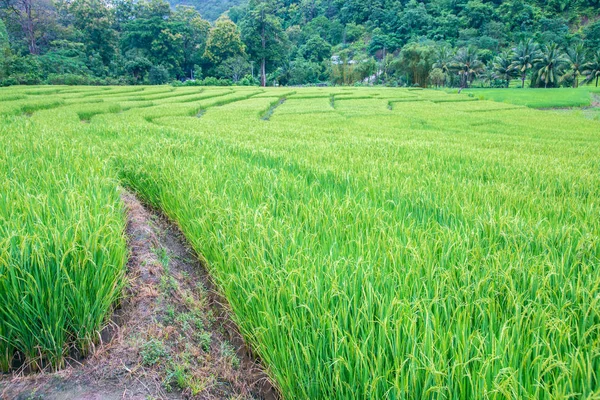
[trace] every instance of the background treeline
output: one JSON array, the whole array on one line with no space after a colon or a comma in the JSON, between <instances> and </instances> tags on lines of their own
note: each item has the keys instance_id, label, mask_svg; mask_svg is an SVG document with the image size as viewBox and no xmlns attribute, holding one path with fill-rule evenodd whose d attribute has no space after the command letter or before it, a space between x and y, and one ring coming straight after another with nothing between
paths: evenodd
<instances>
[{"instance_id":1,"label":"background treeline","mask_svg":"<svg viewBox=\"0 0 600 400\"><path fill-rule=\"evenodd\" d=\"M188 84L226 85L234 83L243 85L372 84L465 87L471 85L504 86L517 77L523 86L555 87L561 85L575 86L584 80L597 83L600 72L600 0L538 0L534 1L430 0L421 2L414 0L251 0L247 2L203 0L37 0L0 0L0 84L161 84L176 81Z\"/></svg>"}]
</instances>

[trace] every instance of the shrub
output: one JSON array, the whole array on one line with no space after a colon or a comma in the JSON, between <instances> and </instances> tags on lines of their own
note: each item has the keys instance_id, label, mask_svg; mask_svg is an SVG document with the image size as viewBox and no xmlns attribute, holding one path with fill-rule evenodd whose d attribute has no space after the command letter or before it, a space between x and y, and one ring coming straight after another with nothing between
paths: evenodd
<instances>
[{"instance_id":1,"label":"shrub","mask_svg":"<svg viewBox=\"0 0 600 400\"><path fill-rule=\"evenodd\" d=\"M165 84L169 82L170 78L168 70L164 67L159 65L160 66L152 66L150 69L148 78L150 84L154 85L158 85Z\"/></svg>"},{"instance_id":2,"label":"shrub","mask_svg":"<svg viewBox=\"0 0 600 400\"><path fill-rule=\"evenodd\" d=\"M259 86L260 82L255 78L250 75L247 75L245 76L237 82L237 85L242 86Z\"/></svg>"},{"instance_id":3,"label":"shrub","mask_svg":"<svg viewBox=\"0 0 600 400\"><path fill-rule=\"evenodd\" d=\"M46 83L53 85L88 85L90 82L90 78L84 75L68 74L49 74L47 80L46 78Z\"/></svg>"}]
</instances>

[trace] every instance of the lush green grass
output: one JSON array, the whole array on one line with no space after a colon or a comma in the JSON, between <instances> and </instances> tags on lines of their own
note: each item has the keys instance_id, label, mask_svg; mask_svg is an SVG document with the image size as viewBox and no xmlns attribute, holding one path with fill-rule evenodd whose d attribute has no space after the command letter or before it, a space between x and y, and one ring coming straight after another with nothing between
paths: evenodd
<instances>
[{"instance_id":1,"label":"lush green grass","mask_svg":"<svg viewBox=\"0 0 600 400\"><path fill-rule=\"evenodd\" d=\"M531 399L590 398L600 397L600 177L600 131L598 122L437 91L385 89L240 89L148 88L132 93L130 88L112 88L104 93L80 99L101 99L101 103L78 103L72 87L42 96L56 106L23 115L22 105L37 104L41 95L10 87L0 92L0 96L12 96L1 124L9 149L2 184L17 186L31 175L43 181L70 173L94 183L74 187L81 202L92 200L105 207L84 207L85 214L68 213L67 221L81 219L84 231L95 232L88 220L102 220L108 230L123 231L116 196L117 180L177 221L194 248L205 257L217 282L230 302L242 332L264 361L285 398L452 398L527 398ZM9 221L17 241L28 243L44 230L62 231L54 220L44 220L37 228L18 224L29 212L0 207L0 220ZM22 185L22 205L53 197L57 209L70 200L66 192L54 190L50 183ZM39 282L13 246L0 248L5 270L27 281ZM115 260L122 258L122 242L105 242ZM0 342L2 354L13 355L14 339ZM59 238L39 241L40 250L63 243ZM48 151L26 151L21 137ZM10 308L0 301L1 327ZM81 240L77 247L87 251L95 242ZM75 330L66 324L66 344Z\"/></svg>"},{"instance_id":2,"label":"lush green grass","mask_svg":"<svg viewBox=\"0 0 600 400\"><path fill-rule=\"evenodd\" d=\"M596 88L591 86L583 86L577 89L568 88L554 89L508 88L510 89L473 89L465 90L465 93L471 94L477 98L491 100L536 108L549 108L578 107L589 106L591 103L591 93L600 93L600 88Z\"/></svg>"}]
</instances>

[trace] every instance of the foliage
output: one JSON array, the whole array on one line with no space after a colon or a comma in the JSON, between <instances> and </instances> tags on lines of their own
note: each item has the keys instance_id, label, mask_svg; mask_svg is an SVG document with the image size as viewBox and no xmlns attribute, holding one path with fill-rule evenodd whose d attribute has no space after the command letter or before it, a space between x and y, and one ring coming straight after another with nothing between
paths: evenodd
<instances>
[{"instance_id":1,"label":"foliage","mask_svg":"<svg viewBox=\"0 0 600 400\"><path fill-rule=\"evenodd\" d=\"M277 3L273 0L250 0L247 12L242 19L241 30L247 50L251 58L260 63L261 86L266 86L267 63L277 62L286 56L286 52L287 36L282 27L282 21L275 13Z\"/></svg>"},{"instance_id":2,"label":"foliage","mask_svg":"<svg viewBox=\"0 0 600 400\"><path fill-rule=\"evenodd\" d=\"M573 82L573 87L577 88L579 85L579 80L586 62L586 52L583 43L580 43L575 46L571 48L567 49L566 59L569 67L569 71L563 76L562 81L570 78Z\"/></svg>"},{"instance_id":3,"label":"foliage","mask_svg":"<svg viewBox=\"0 0 600 400\"><path fill-rule=\"evenodd\" d=\"M509 51L505 51L500 54L494 58L493 66L494 74L494 78L502 80L506 82L506 87L509 88L510 80L518 74L517 70L513 68L512 59L512 55Z\"/></svg>"},{"instance_id":4,"label":"foliage","mask_svg":"<svg viewBox=\"0 0 600 400\"><path fill-rule=\"evenodd\" d=\"M152 66L149 71L149 75L148 79L150 84L159 85L167 83L169 80L169 71L165 67L161 66Z\"/></svg>"},{"instance_id":5,"label":"foliage","mask_svg":"<svg viewBox=\"0 0 600 400\"><path fill-rule=\"evenodd\" d=\"M476 50L474 47L460 48L454 59L451 69L457 73L460 79L460 88L467 88L469 84L474 78L474 76L483 70L484 65L479 58Z\"/></svg>"},{"instance_id":6,"label":"foliage","mask_svg":"<svg viewBox=\"0 0 600 400\"><path fill-rule=\"evenodd\" d=\"M210 61L213 65L217 65L230 57L245 56L245 48L236 25L227 17L221 17L216 21L215 25L210 31L203 57Z\"/></svg>"},{"instance_id":7,"label":"foliage","mask_svg":"<svg viewBox=\"0 0 600 400\"><path fill-rule=\"evenodd\" d=\"M215 70L217 75L223 77L230 79L235 83L236 83L250 72L250 64L245 57L239 55L234 57L230 57L224 60Z\"/></svg>"},{"instance_id":8,"label":"foliage","mask_svg":"<svg viewBox=\"0 0 600 400\"><path fill-rule=\"evenodd\" d=\"M591 57L600 47L599 0L554 0L466 1L332 0L251 0L247 1L161 0L3 0L0 4L0 17L7 32L0 34L10 45L0 61L0 80L25 83L48 83L49 74L67 74L87 76L90 83L120 82L134 84L149 83L149 68L160 65L168 70L170 80L201 79L208 76L219 78L232 74L220 68L225 60L244 58L265 84L311 84L318 81L340 84L428 85L431 69L440 68L446 77L442 85L457 87L487 82L496 85L513 73L519 76L523 88L526 82L544 86L578 85L583 71L579 55ZM559 76L546 84L534 77L540 52L553 43L557 44L559 53L571 54L578 47L577 58L566 67L555 71ZM43 57L50 53L54 66L33 73L9 72L24 63L19 58L27 56ZM450 68L467 50L483 64L466 75ZM511 52L512 68L498 68L495 58L502 52ZM76 49L77 55L65 55L67 48ZM69 68L57 69L63 61ZM426 54L434 53L432 64Z\"/></svg>"},{"instance_id":9,"label":"foliage","mask_svg":"<svg viewBox=\"0 0 600 400\"><path fill-rule=\"evenodd\" d=\"M0 81L1 81L8 77L8 69L11 57L10 50L8 35L4 22L0 18Z\"/></svg>"},{"instance_id":10,"label":"foliage","mask_svg":"<svg viewBox=\"0 0 600 400\"><path fill-rule=\"evenodd\" d=\"M532 80L535 85L540 87L542 83L546 89L549 86L553 87L557 86L561 75L563 74L564 69L568 63L568 59L562 53L556 44L552 43L544 47L544 48L540 53L540 57L536 62Z\"/></svg>"},{"instance_id":11,"label":"foliage","mask_svg":"<svg viewBox=\"0 0 600 400\"><path fill-rule=\"evenodd\" d=\"M437 88L438 87L443 86L446 80L446 75L442 70L441 68L435 68L429 73L429 78L431 82L431 84Z\"/></svg>"},{"instance_id":12,"label":"foliage","mask_svg":"<svg viewBox=\"0 0 600 400\"><path fill-rule=\"evenodd\" d=\"M513 49L514 55L512 66L515 71L519 74L522 84L522 88L524 88L528 72L532 70L538 61L539 55L539 45L531 39L520 42L518 46Z\"/></svg>"},{"instance_id":13,"label":"foliage","mask_svg":"<svg viewBox=\"0 0 600 400\"><path fill-rule=\"evenodd\" d=\"M205 18L209 21L216 21L221 15L232 7L240 5L245 0L169 0L170 4L174 6L181 5L192 6Z\"/></svg>"},{"instance_id":14,"label":"foliage","mask_svg":"<svg viewBox=\"0 0 600 400\"><path fill-rule=\"evenodd\" d=\"M595 82L595 86L598 87L600 78L600 50L598 50L590 60L589 62L584 65L584 69L583 73L585 76L585 83Z\"/></svg>"}]
</instances>

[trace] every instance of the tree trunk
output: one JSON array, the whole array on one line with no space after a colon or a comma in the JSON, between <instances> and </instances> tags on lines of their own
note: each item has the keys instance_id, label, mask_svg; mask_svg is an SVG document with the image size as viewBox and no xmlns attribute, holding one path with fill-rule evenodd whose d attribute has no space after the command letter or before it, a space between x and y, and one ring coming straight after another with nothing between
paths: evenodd
<instances>
[{"instance_id":1,"label":"tree trunk","mask_svg":"<svg viewBox=\"0 0 600 400\"><path fill-rule=\"evenodd\" d=\"M16 15L26 38L27 43L30 54L38 55L39 51L35 39L36 22L34 21L33 8L33 0L22 0L20 3L22 8L16 5L11 5L9 1L5 1L7 8Z\"/></svg>"},{"instance_id":2,"label":"tree trunk","mask_svg":"<svg viewBox=\"0 0 600 400\"><path fill-rule=\"evenodd\" d=\"M32 10L33 6L31 1L24 1L24 6L26 14L26 21L25 23L26 27L26 31L28 39L28 45L30 53L36 55L38 54L38 51L35 39L35 28L33 19Z\"/></svg>"},{"instance_id":3,"label":"tree trunk","mask_svg":"<svg viewBox=\"0 0 600 400\"><path fill-rule=\"evenodd\" d=\"M522 76L522 88L524 88L524 84L526 77L525 73L523 73Z\"/></svg>"},{"instance_id":4,"label":"tree trunk","mask_svg":"<svg viewBox=\"0 0 600 400\"><path fill-rule=\"evenodd\" d=\"M266 87L266 61L265 57L266 47L266 31L265 26L266 24L264 12L265 12L263 7L261 18L262 16L261 38L261 42L263 53L261 61L261 85L262 87Z\"/></svg>"}]
</instances>

